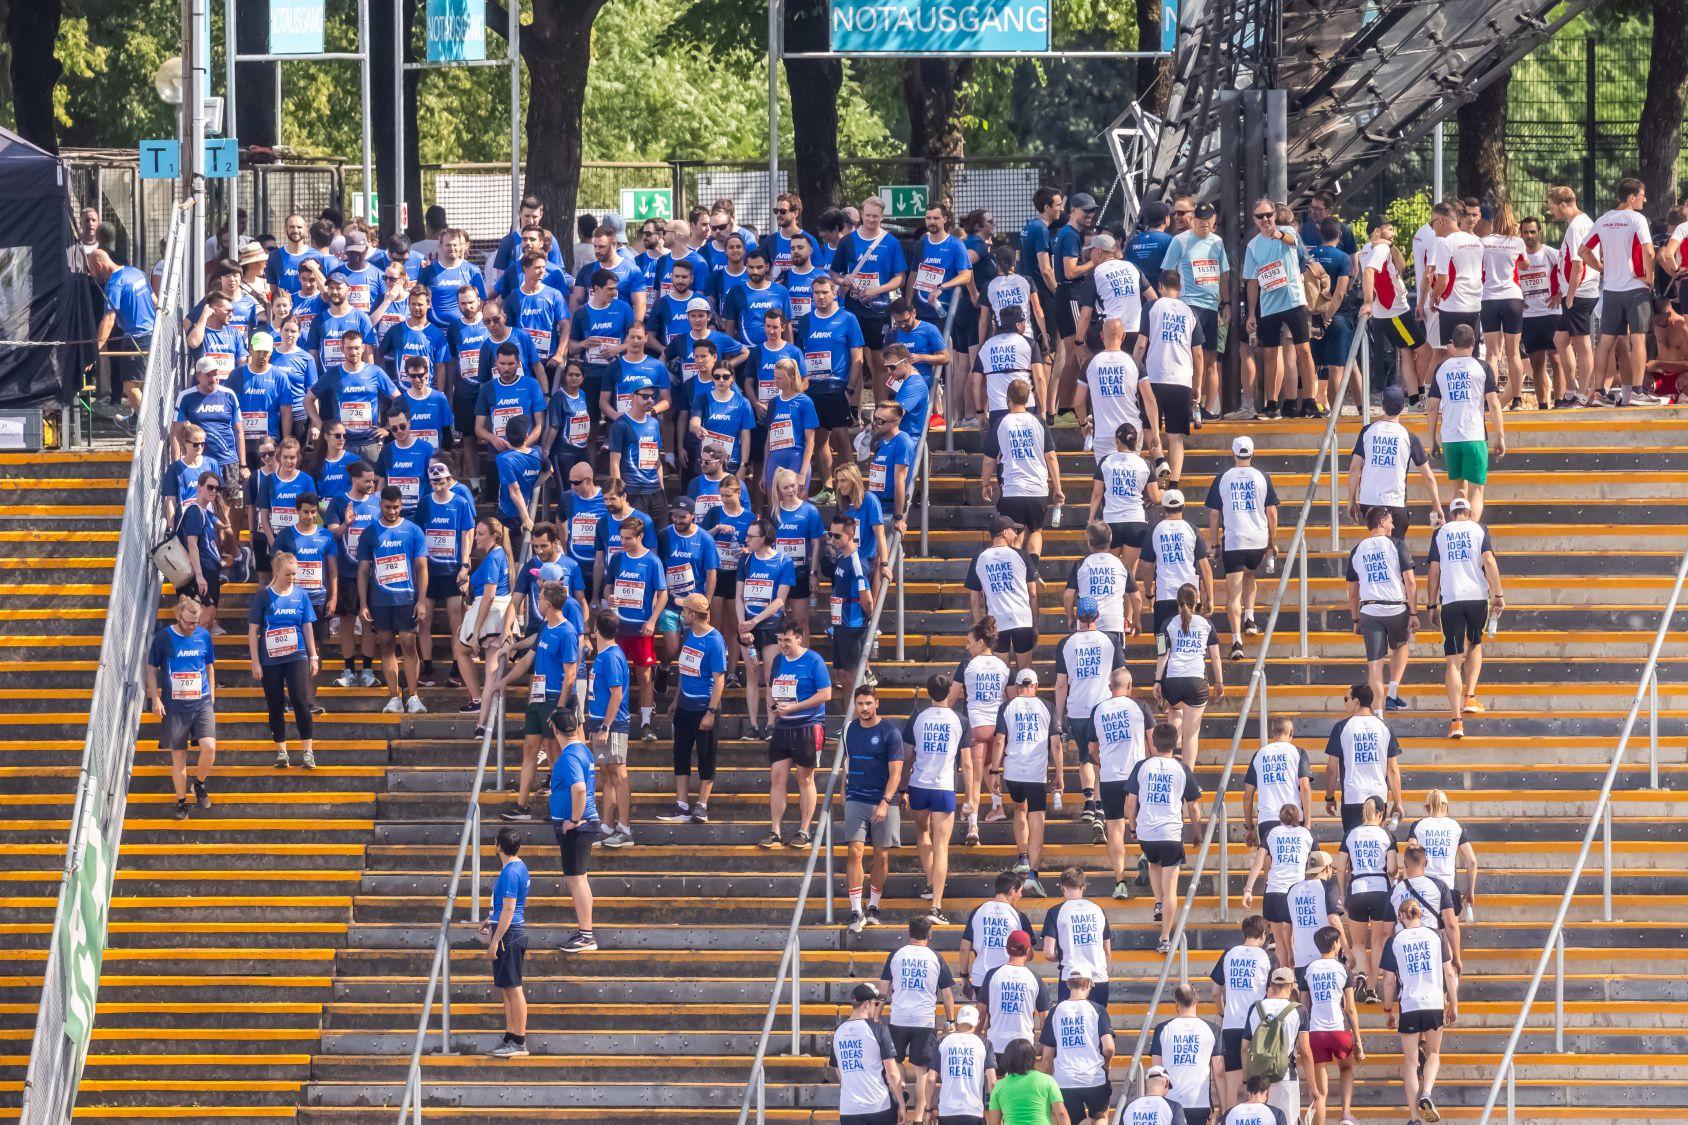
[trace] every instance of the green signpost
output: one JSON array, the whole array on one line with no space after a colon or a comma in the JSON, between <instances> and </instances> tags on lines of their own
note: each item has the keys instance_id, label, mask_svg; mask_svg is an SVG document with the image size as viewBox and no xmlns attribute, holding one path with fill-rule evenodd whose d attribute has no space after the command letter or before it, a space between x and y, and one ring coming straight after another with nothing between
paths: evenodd
<instances>
[{"instance_id":1,"label":"green signpost","mask_svg":"<svg viewBox=\"0 0 1688 1125\"><path fill-rule=\"evenodd\" d=\"M915 220L922 219L929 204L930 190L927 185L885 185L880 187L879 195L886 205L888 218L894 220Z\"/></svg>"},{"instance_id":2,"label":"green signpost","mask_svg":"<svg viewBox=\"0 0 1688 1125\"><path fill-rule=\"evenodd\" d=\"M669 219L673 217L672 190L664 188L625 188L620 191L620 213L629 224L638 224L650 219Z\"/></svg>"},{"instance_id":3,"label":"green signpost","mask_svg":"<svg viewBox=\"0 0 1688 1125\"><path fill-rule=\"evenodd\" d=\"M112 871L91 799L83 804L80 859L71 873L65 892L66 908L60 915L60 952L67 1001L64 1024L66 1035L85 1053L92 1028L105 941ZM89 792L99 789L90 776Z\"/></svg>"}]
</instances>

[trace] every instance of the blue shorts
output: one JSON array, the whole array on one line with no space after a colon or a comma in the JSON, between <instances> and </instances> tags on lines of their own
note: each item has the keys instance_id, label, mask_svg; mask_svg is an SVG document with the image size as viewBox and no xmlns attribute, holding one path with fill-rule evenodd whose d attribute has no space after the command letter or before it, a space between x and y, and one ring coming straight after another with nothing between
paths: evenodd
<instances>
[{"instance_id":1,"label":"blue shorts","mask_svg":"<svg viewBox=\"0 0 1688 1125\"><path fill-rule=\"evenodd\" d=\"M933 789L910 786L908 790L909 807L913 811L924 811L946 813L953 813L957 807L956 794L951 791Z\"/></svg>"},{"instance_id":2,"label":"blue shorts","mask_svg":"<svg viewBox=\"0 0 1688 1125\"><path fill-rule=\"evenodd\" d=\"M375 630L379 633L414 633L417 627L415 603L412 602L394 605L370 605L370 612Z\"/></svg>"},{"instance_id":3,"label":"blue shorts","mask_svg":"<svg viewBox=\"0 0 1688 1125\"><path fill-rule=\"evenodd\" d=\"M667 608L659 615L657 625L657 632L666 633L677 632L681 626L681 619L679 613L671 608Z\"/></svg>"}]
</instances>

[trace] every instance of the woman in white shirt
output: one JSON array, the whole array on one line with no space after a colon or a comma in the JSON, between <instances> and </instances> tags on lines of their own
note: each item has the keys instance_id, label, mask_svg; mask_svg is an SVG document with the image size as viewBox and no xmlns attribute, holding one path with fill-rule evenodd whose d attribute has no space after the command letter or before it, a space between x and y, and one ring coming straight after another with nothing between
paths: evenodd
<instances>
[{"instance_id":1,"label":"woman in white shirt","mask_svg":"<svg viewBox=\"0 0 1688 1125\"><path fill-rule=\"evenodd\" d=\"M1196 613L1198 595L1195 585L1185 584L1178 590L1177 615L1168 619L1157 639L1159 653L1156 672L1155 698L1180 734L1181 757L1188 768L1195 768L1201 720L1207 703L1224 698L1223 668L1218 636L1208 619ZM1204 672L1204 655L1211 670L1211 682Z\"/></svg>"},{"instance_id":2,"label":"woman in white shirt","mask_svg":"<svg viewBox=\"0 0 1688 1125\"><path fill-rule=\"evenodd\" d=\"M1149 531L1146 508L1159 503L1159 489L1155 473L1138 451L1139 433L1128 423L1122 423L1115 432L1116 449L1100 460L1095 469L1089 520L1105 522L1111 531L1111 545L1127 568L1128 574L1135 574L1143 543Z\"/></svg>"},{"instance_id":3,"label":"woman in white shirt","mask_svg":"<svg viewBox=\"0 0 1688 1125\"><path fill-rule=\"evenodd\" d=\"M986 615L968 630L965 641L966 655L955 671L947 704L952 707L962 703L969 732L969 754L972 766L962 812L965 822L964 846L979 845L978 818L982 779L986 778L988 760L996 732L996 719L1002 705L1003 690L1008 681L1009 667L993 650L997 639L997 628L994 616ZM989 822L1005 821L999 778L990 774L988 783L993 809L985 819Z\"/></svg>"},{"instance_id":4,"label":"woman in white shirt","mask_svg":"<svg viewBox=\"0 0 1688 1125\"><path fill-rule=\"evenodd\" d=\"M1437 789L1427 793L1425 805L1427 816L1414 823L1407 836L1423 846L1427 855L1426 873L1442 881L1453 892L1453 907L1456 913L1463 916L1475 903L1478 862L1473 845L1460 823L1449 815L1449 801L1444 791ZM1457 868L1462 865L1466 869L1467 885L1463 891L1457 886Z\"/></svg>"},{"instance_id":5,"label":"woman in white shirt","mask_svg":"<svg viewBox=\"0 0 1688 1125\"><path fill-rule=\"evenodd\" d=\"M1272 927L1276 946L1283 963L1291 963L1289 952L1292 948L1292 916L1287 902L1289 890L1307 877L1307 861L1313 846L1313 836L1302 824L1301 808L1296 804L1286 803L1279 810L1278 823L1259 842L1254 862L1244 885L1242 904L1244 911L1253 910L1255 885L1262 872L1266 871L1266 884L1262 914Z\"/></svg>"},{"instance_id":6,"label":"woman in white shirt","mask_svg":"<svg viewBox=\"0 0 1688 1125\"><path fill-rule=\"evenodd\" d=\"M1480 315L1487 357L1496 369L1503 402L1510 401L1514 410L1522 405L1524 363L1521 350L1524 302L1519 273L1528 267L1525 244L1519 233L1519 224L1510 203L1502 202L1495 212L1492 232L1482 239L1484 272L1480 308Z\"/></svg>"}]
</instances>

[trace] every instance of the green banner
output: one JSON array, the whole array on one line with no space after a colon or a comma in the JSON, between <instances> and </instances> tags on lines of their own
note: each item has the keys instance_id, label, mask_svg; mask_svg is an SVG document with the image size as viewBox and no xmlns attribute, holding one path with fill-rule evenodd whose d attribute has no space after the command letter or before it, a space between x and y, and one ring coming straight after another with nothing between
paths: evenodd
<instances>
[{"instance_id":1,"label":"green banner","mask_svg":"<svg viewBox=\"0 0 1688 1125\"><path fill-rule=\"evenodd\" d=\"M112 868L91 798L83 802L79 835L81 852L70 875L65 893L65 907L60 916L59 951L66 1001L65 1034L85 1055L93 1024L107 928ZM91 775L87 778L87 793L99 793L98 780Z\"/></svg>"}]
</instances>

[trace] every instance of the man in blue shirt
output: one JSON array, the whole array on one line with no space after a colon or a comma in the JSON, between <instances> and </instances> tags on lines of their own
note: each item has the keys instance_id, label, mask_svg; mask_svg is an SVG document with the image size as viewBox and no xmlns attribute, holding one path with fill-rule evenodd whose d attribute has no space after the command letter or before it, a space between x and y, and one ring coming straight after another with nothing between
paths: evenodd
<instances>
[{"instance_id":1,"label":"man in blue shirt","mask_svg":"<svg viewBox=\"0 0 1688 1125\"><path fill-rule=\"evenodd\" d=\"M148 279L142 271L129 266L120 266L103 250L96 249L86 256L91 277L102 287L105 298L105 309L96 333L95 352L103 352L116 333L116 350L109 356L115 389L133 412L139 409L141 384L144 379L145 356L149 349L156 318L156 309Z\"/></svg>"},{"instance_id":2,"label":"man in blue shirt","mask_svg":"<svg viewBox=\"0 0 1688 1125\"><path fill-rule=\"evenodd\" d=\"M693 592L679 601L684 625L678 652L679 684L670 713L673 724L673 758L676 801L674 812L656 817L661 822L704 824L708 822L707 806L713 788L717 753L717 721L725 686L728 663L726 646L722 635L710 626L711 602L703 593ZM688 804L691 761L695 749L699 783L697 804Z\"/></svg>"},{"instance_id":3,"label":"man in blue shirt","mask_svg":"<svg viewBox=\"0 0 1688 1125\"><path fill-rule=\"evenodd\" d=\"M182 424L191 423L204 430L204 456L222 475L225 488L225 497L231 506L239 507L242 503L243 483L248 476L244 444L238 433L240 407L238 396L219 383L220 363L208 355L195 362L193 385L177 397L174 439L177 456L185 456L187 451L182 442Z\"/></svg>"},{"instance_id":4,"label":"man in blue shirt","mask_svg":"<svg viewBox=\"0 0 1688 1125\"><path fill-rule=\"evenodd\" d=\"M579 634L565 616L565 608L571 600L565 583L547 580L539 585L537 602L541 616L540 628L510 645L505 651L510 658L520 654L500 686L507 699L524 678L528 679L523 748L516 808L503 815L508 820L531 820L528 802L541 750L549 740L549 717L554 710L565 706L572 708L580 650ZM552 742L553 754L558 747Z\"/></svg>"},{"instance_id":5,"label":"man in blue shirt","mask_svg":"<svg viewBox=\"0 0 1688 1125\"><path fill-rule=\"evenodd\" d=\"M497 850L501 866L491 893L491 906L480 933L488 939L494 986L499 989L504 1009L505 1032L499 1045L489 1053L496 1058L527 1057L530 1053L526 1047L527 1002L523 988L523 970L528 941L525 926L525 906L532 881L527 866L518 856L522 839L515 829L506 827L497 834Z\"/></svg>"},{"instance_id":6,"label":"man in blue shirt","mask_svg":"<svg viewBox=\"0 0 1688 1125\"><path fill-rule=\"evenodd\" d=\"M403 493L390 484L380 492L380 520L363 530L358 542L358 583L362 599L361 617L366 629L373 627L391 699L382 710L387 713L422 713L427 710L418 696L420 661L416 635L416 606L427 582L427 547L421 529L403 517ZM404 699L400 677L399 649L403 652L405 681L412 688L408 701Z\"/></svg>"},{"instance_id":7,"label":"man in blue shirt","mask_svg":"<svg viewBox=\"0 0 1688 1125\"><path fill-rule=\"evenodd\" d=\"M610 478L624 483L629 502L637 509L650 515L659 528L666 523L667 517L663 481L663 445L660 421L654 414L657 390L653 387L642 387L635 391L626 414L616 419L609 428Z\"/></svg>"},{"instance_id":8,"label":"man in blue shirt","mask_svg":"<svg viewBox=\"0 0 1688 1125\"><path fill-rule=\"evenodd\" d=\"M1065 200L1063 193L1051 187L1040 187L1034 193L1032 199L1033 216L1027 220L1022 228L1016 272L1030 281L1045 313L1049 316L1057 280L1054 270L1052 225L1060 218Z\"/></svg>"},{"instance_id":9,"label":"man in blue shirt","mask_svg":"<svg viewBox=\"0 0 1688 1125\"><path fill-rule=\"evenodd\" d=\"M605 820L613 830L600 841L606 846L623 847L633 843L630 831L623 844L621 833L616 828L617 816L625 819L630 815L623 791L629 741L631 669L626 652L616 640L622 622L614 609L600 609L593 618L594 652L587 702L587 732L598 762L605 770L604 804Z\"/></svg>"},{"instance_id":10,"label":"man in blue shirt","mask_svg":"<svg viewBox=\"0 0 1688 1125\"><path fill-rule=\"evenodd\" d=\"M516 416L506 424L504 436L507 448L496 455L499 513L505 526L512 534L512 547L519 555L524 538L533 528L535 521L535 490L546 466L540 453L528 445L529 419L525 416Z\"/></svg>"},{"instance_id":11,"label":"man in blue shirt","mask_svg":"<svg viewBox=\"0 0 1688 1125\"><path fill-rule=\"evenodd\" d=\"M789 293L783 285L771 280L771 270L767 252L761 248L746 255L747 282L731 290L723 300L722 317L734 334L747 345L754 346L761 344L765 338L765 315L771 309L777 309L790 316Z\"/></svg>"},{"instance_id":12,"label":"man in blue shirt","mask_svg":"<svg viewBox=\"0 0 1688 1125\"><path fill-rule=\"evenodd\" d=\"M592 952L598 949L593 930L593 895L587 878L592 845L599 837L601 826L594 796L595 774L592 750L580 737L580 722L572 707L554 709L549 720L552 742L561 747L550 780L550 810L554 834L561 853L564 879L576 912L577 930L558 947L564 953Z\"/></svg>"},{"instance_id":13,"label":"man in blue shirt","mask_svg":"<svg viewBox=\"0 0 1688 1125\"><path fill-rule=\"evenodd\" d=\"M626 654L638 680L642 740L650 744L658 740L651 722L653 703L653 670L657 663L654 635L668 600L666 572L661 560L645 543L645 522L635 512L620 521L622 551L609 559L605 569L603 599L606 607L614 610L619 622L616 641Z\"/></svg>"},{"instance_id":14,"label":"man in blue shirt","mask_svg":"<svg viewBox=\"0 0 1688 1125\"><path fill-rule=\"evenodd\" d=\"M1275 202L1262 198L1254 203L1251 214L1256 232L1246 246L1242 275L1247 285L1246 328L1252 340L1257 338L1264 361L1265 401L1261 417L1299 416L1301 398L1311 399L1315 376L1311 345L1311 319L1302 282L1302 253L1292 226L1279 224ZM1297 394L1297 373L1303 394Z\"/></svg>"},{"instance_id":15,"label":"man in blue shirt","mask_svg":"<svg viewBox=\"0 0 1688 1125\"><path fill-rule=\"evenodd\" d=\"M778 632L778 650L770 670L770 693L776 722L770 744L770 833L758 843L764 850L784 846L803 848L811 845L810 831L817 803L814 774L824 739L824 713L832 695L831 674L821 656L808 648L805 628L792 618L787 618ZM797 775L800 819L798 830L788 841L782 838L783 821L788 805L788 788L793 771Z\"/></svg>"},{"instance_id":16,"label":"man in blue shirt","mask_svg":"<svg viewBox=\"0 0 1688 1125\"><path fill-rule=\"evenodd\" d=\"M952 215L947 204L937 200L925 212L926 233L914 248L912 294L920 319L940 327L949 313L952 301L973 282L973 270L965 245L951 231ZM968 336L972 335L971 326L961 325L958 313L957 327L969 329Z\"/></svg>"},{"instance_id":17,"label":"man in blue shirt","mask_svg":"<svg viewBox=\"0 0 1688 1125\"><path fill-rule=\"evenodd\" d=\"M854 719L846 726L845 747L846 762L844 833L847 846L847 888L851 910L848 926L852 933L860 933L866 925L879 925L879 904L888 876L891 851L900 846L899 794L904 766L904 746L898 726L881 720L876 687L864 683L854 690ZM870 842L873 854L865 915L863 909L864 853Z\"/></svg>"},{"instance_id":18,"label":"man in blue shirt","mask_svg":"<svg viewBox=\"0 0 1688 1125\"><path fill-rule=\"evenodd\" d=\"M834 454L841 458L849 458L850 427L855 425L866 340L862 326L854 315L836 305L836 284L830 276L816 277L812 285L813 307L795 326L795 336L804 358L803 370L809 381L808 397L813 402L819 424L816 438L816 477L829 481ZM831 491L824 491L815 498L817 503L832 503Z\"/></svg>"},{"instance_id":19,"label":"man in blue shirt","mask_svg":"<svg viewBox=\"0 0 1688 1125\"><path fill-rule=\"evenodd\" d=\"M840 516L833 519L828 537L835 556L831 581L830 621L833 627L835 662L843 675L850 675L858 667L864 667L864 683L877 683L876 677L863 663L868 622L873 612L874 596L870 583L868 570L858 552L855 518Z\"/></svg>"},{"instance_id":20,"label":"man in blue shirt","mask_svg":"<svg viewBox=\"0 0 1688 1125\"><path fill-rule=\"evenodd\" d=\"M1170 216L1170 210L1164 203L1153 201L1144 204L1139 215L1139 228L1126 242L1122 256L1137 267L1141 275L1151 280L1159 277L1172 236L1166 229Z\"/></svg>"},{"instance_id":21,"label":"man in blue shirt","mask_svg":"<svg viewBox=\"0 0 1688 1125\"><path fill-rule=\"evenodd\" d=\"M903 409L896 401L881 401L875 405L873 417L872 453L868 467L868 488L879 500L885 514L892 519L899 534L907 531L906 520L918 447L914 439L902 430Z\"/></svg>"},{"instance_id":22,"label":"man in blue shirt","mask_svg":"<svg viewBox=\"0 0 1688 1125\"><path fill-rule=\"evenodd\" d=\"M359 654L356 625L362 601L359 579L359 552L363 531L379 521L381 502L375 491L377 479L371 464L357 459L347 469L347 492L331 501L324 519L328 531L340 541L338 594L336 608L340 623L339 635L345 671L335 681L339 687L375 686L376 680L372 667L374 652L373 630L364 630L361 645L362 672L356 671L355 662Z\"/></svg>"},{"instance_id":23,"label":"man in blue shirt","mask_svg":"<svg viewBox=\"0 0 1688 1125\"><path fill-rule=\"evenodd\" d=\"M213 292L207 296L185 334L185 340L194 361L205 358L214 360L219 378L229 378L237 365L244 360L247 350L245 336L233 321L232 300L222 292Z\"/></svg>"},{"instance_id":24,"label":"man in blue shirt","mask_svg":"<svg viewBox=\"0 0 1688 1125\"><path fill-rule=\"evenodd\" d=\"M176 800L174 819L186 819L189 813L187 794L187 753L189 742L197 744L199 751L193 779L194 799L201 810L213 807L206 786L216 755L215 690L215 650L210 632L197 624L202 604L190 595L178 596L172 625L155 633L145 671L145 687L154 714L161 720L157 745L171 754L171 777Z\"/></svg>"}]
</instances>

